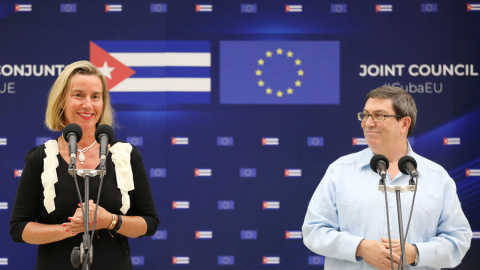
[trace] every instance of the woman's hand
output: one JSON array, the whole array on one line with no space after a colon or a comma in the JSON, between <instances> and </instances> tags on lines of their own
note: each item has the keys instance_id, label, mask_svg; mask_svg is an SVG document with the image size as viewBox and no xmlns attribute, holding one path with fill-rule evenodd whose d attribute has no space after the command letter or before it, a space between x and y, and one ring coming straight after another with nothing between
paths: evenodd
<instances>
[{"instance_id":1,"label":"woman's hand","mask_svg":"<svg viewBox=\"0 0 480 270\"><path fill-rule=\"evenodd\" d=\"M75 235L81 233L85 231L84 220L82 210L79 203L79 207L76 210L73 216L68 218L69 222L61 224L68 231L66 232L71 232ZM111 223L111 214L102 207L98 205L97 216L97 221L95 229L98 230L98 229L107 228ZM89 219L89 230L90 232L93 228L94 214L96 206L93 202L93 200L90 200L87 208Z\"/></svg>"}]
</instances>

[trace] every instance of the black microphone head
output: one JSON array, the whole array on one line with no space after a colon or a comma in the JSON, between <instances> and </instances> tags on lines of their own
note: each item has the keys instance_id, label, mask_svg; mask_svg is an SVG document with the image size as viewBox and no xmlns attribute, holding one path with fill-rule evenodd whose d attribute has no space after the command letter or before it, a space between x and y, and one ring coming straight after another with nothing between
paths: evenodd
<instances>
[{"instance_id":1,"label":"black microphone head","mask_svg":"<svg viewBox=\"0 0 480 270\"><path fill-rule=\"evenodd\" d=\"M106 124L101 124L103 125L98 126L95 132L95 138L98 143L100 143L100 135L104 134L108 136L108 143L110 144L113 142L114 138L114 131L112 127Z\"/></svg>"},{"instance_id":2,"label":"black microphone head","mask_svg":"<svg viewBox=\"0 0 480 270\"><path fill-rule=\"evenodd\" d=\"M411 162L416 170L417 166L416 160L413 157L409 156L403 156L398 162L398 167L401 172L406 175L410 175L409 174L406 169L406 162Z\"/></svg>"},{"instance_id":3,"label":"black microphone head","mask_svg":"<svg viewBox=\"0 0 480 270\"><path fill-rule=\"evenodd\" d=\"M78 124L74 123L71 123L66 126L63 131L63 137L68 143L69 139L68 138L70 133L74 133L75 134L77 139L77 143L80 141L83 135L82 129L81 128Z\"/></svg>"},{"instance_id":4,"label":"black microphone head","mask_svg":"<svg viewBox=\"0 0 480 270\"><path fill-rule=\"evenodd\" d=\"M385 164L385 169L387 170L389 167L389 162L387 158L383 155L379 154L373 156L370 162L370 166L373 171L377 173L378 173L377 167L378 161L383 161Z\"/></svg>"}]
</instances>

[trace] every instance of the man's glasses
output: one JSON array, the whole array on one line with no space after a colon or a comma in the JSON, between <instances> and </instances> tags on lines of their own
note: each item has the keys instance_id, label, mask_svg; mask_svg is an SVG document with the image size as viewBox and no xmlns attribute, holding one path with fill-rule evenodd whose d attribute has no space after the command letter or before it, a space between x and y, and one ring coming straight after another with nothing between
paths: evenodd
<instances>
[{"instance_id":1,"label":"man's glasses","mask_svg":"<svg viewBox=\"0 0 480 270\"><path fill-rule=\"evenodd\" d=\"M357 115L359 121L367 121L368 117L371 116L373 121L377 122L379 121L383 121L387 118L385 117L401 117L401 115L386 115L382 113L375 113L371 114L362 112L359 112Z\"/></svg>"}]
</instances>

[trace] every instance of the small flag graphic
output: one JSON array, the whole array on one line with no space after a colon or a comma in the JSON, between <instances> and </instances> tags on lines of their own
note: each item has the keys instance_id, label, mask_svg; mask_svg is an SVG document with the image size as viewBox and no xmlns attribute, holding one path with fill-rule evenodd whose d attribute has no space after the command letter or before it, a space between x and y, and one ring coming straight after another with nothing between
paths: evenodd
<instances>
[{"instance_id":1,"label":"small flag graphic","mask_svg":"<svg viewBox=\"0 0 480 270\"><path fill-rule=\"evenodd\" d=\"M218 210L234 210L234 201L230 200L229 201L219 200L218 203Z\"/></svg>"},{"instance_id":2,"label":"small flag graphic","mask_svg":"<svg viewBox=\"0 0 480 270\"><path fill-rule=\"evenodd\" d=\"M473 176L480 176L480 169L466 169L466 177Z\"/></svg>"},{"instance_id":3,"label":"small flag graphic","mask_svg":"<svg viewBox=\"0 0 480 270\"><path fill-rule=\"evenodd\" d=\"M196 12L212 12L213 10L213 6L210 4L196 4L195 9Z\"/></svg>"},{"instance_id":4,"label":"small flag graphic","mask_svg":"<svg viewBox=\"0 0 480 270\"><path fill-rule=\"evenodd\" d=\"M14 170L14 177L16 178L21 177L23 170L15 169Z\"/></svg>"},{"instance_id":5,"label":"small flag graphic","mask_svg":"<svg viewBox=\"0 0 480 270\"><path fill-rule=\"evenodd\" d=\"M241 239L246 240L256 240L257 238L257 231L255 230L242 230L241 233Z\"/></svg>"},{"instance_id":6,"label":"small flag graphic","mask_svg":"<svg viewBox=\"0 0 480 270\"><path fill-rule=\"evenodd\" d=\"M331 13L347 13L347 4L331 4Z\"/></svg>"},{"instance_id":7,"label":"small flag graphic","mask_svg":"<svg viewBox=\"0 0 480 270\"><path fill-rule=\"evenodd\" d=\"M280 202L278 201L263 201L263 202L262 206L264 210L269 209L280 209Z\"/></svg>"},{"instance_id":8,"label":"small flag graphic","mask_svg":"<svg viewBox=\"0 0 480 270\"><path fill-rule=\"evenodd\" d=\"M184 264L188 265L189 263L189 257L185 256L180 256L182 257L178 256L173 256L172 259L172 265L179 264Z\"/></svg>"},{"instance_id":9,"label":"small flag graphic","mask_svg":"<svg viewBox=\"0 0 480 270\"><path fill-rule=\"evenodd\" d=\"M150 8L150 12L153 13L166 13L167 11L167 4L165 3L151 3Z\"/></svg>"},{"instance_id":10,"label":"small flag graphic","mask_svg":"<svg viewBox=\"0 0 480 270\"><path fill-rule=\"evenodd\" d=\"M353 146L360 145L368 145L366 139L364 138L355 138L355 136L352 140L352 144Z\"/></svg>"},{"instance_id":11,"label":"small flag graphic","mask_svg":"<svg viewBox=\"0 0 480 270\"><path fill-rule=\"evenodd\" d=\"M0 210L7 210L8 208L8 202L0 202Z\"/></svg>"},{"instance_id":12,"label":"small flag graphic","mask_svg":"<svg viewBox=\"0 0 480 270\"><path fill-rule=\"evenodd\" d=\"M153 240L166 240L167 238L167 231L165 230L158 230L158 232L157 230L153 236L151 236L152 241Z\"/></svg>"},{"instance_id":13,"label":"small flag graphic","mask_svg":"<svg viewBox=\"0 0 480 270\"><path fill-rule=\"evenodd\" d=\"M217 146L233 146L234 144L233 137L217 137Z\"/></svg>"},{"instance_id":14,"label":"small flag graphic","mask_svg":"<svg viewBox=\"0 0 480 270\"><path fill-rule=\"evenodd\" d=\"M195 239L209 239L213 238L213 232L211 231L195 231Z\"/></svg>"},{"instance_id":15,"label":"small flag graphic","mask_svg":"<svg viewBox=\"0 0 480 270\"><path fill-rule=\"evenodd\" d=\"M300 231L285 231L285 239L302 239L302 232Z\"/></svg>"},{"instance_id":16,"label":"small flag graphic","mask_svg":"<svg viewBox=\"0 0 480 270\"><path fill-rule=\"evenodd\" d=\"M131 256L132 265L144 265L144 256Z\"/></svg>"},{"instance_id":17,"label":"small flag graphic","mask_svg":"<svg viewBox=\"0 0 480 270\"><path fill-rule=\"evenodd\" d=\"M324 145L324 138L322 137L308 137L307 140L307 145L313 147L325 146Z\"/></svg>"},{"instance_id":18,"label":"small flag graphic","mask_svg":"<svg viewBox=\"0 0 480 270\"><path fill-rule=\"evenodd\" d=\"M263 262L264 266L266 264L280 264L280 257L267 256L263 256Z\"/></svg>"},{"instance_id":19,"label":"small flag graphic","mask_svg":"<svg viewBox=\"0 0 480 270\"><path fill-rule=\"evenodd\" d=\"M234 256L218 256L218 265L234 265Z\"/></svg>"},{"instance_id":20,"label":"small flag graphic","mask_svg":"<svg viewBox=\"0 0 480 270\"><path fill-rule=\"evenodd\" d=\"M255 178L256 176L256 168L241 168L240 171L240 177L245 178Z\"/></svg>"},{"instance_id":21,"label":"small flag graphic","mask_svg":"<svg viewBox=\"0 0 480 270\"><path fill-rule=\"evenodd\" d=\"M285 11L286 13L295 12L302 12L302 5L290 5L286 4L285 7Z\"/></svg>"},{"instance_id":22,"label":"small flag graphic","mask_svg":"<svg viewBox=\"0 0 480 270\"><path fill-rule=\"evenodd\" d=\"M287 177L301 177L302 175L302 170L300 169L285 169L284 172L284 176Z\"/></svg>"},{"instance_id":23,"label":"small flag graphic","mask_svg":"<svg viewBox=\"0 0 480 270\"><path fill-rule=\"evenodd\" d=\"M171 141L172 145L188 145L189 143L189 138L187 137L172 137Z\"/></svg>"},{"instance_id":24,"label":"small flag graphic","mask_svg":"<svg viewBox=\"0 0 480 270\"><path fill-rule=\"evenodd\" d=\"M122 12L122 4L105 4L105 12Z\"/></svg>"},{"instance_id":25,"label":"small flag graphic","mask_svg":"<svg viewBox=\"0 0 480 270\"><path fill-rule=\"evenodd\" d=\"M324 263L325 257L323 256L309 256L308 259L308 265L324 265Z\"/></svg>"},{"instance_id":26,"label":"small flag graphic","mask_svg":"<svg viewBox=\"0 0 480 270\"><path fill-rule=\"evenodd\" d=\"M43 144L50 140L52 140L52 137L36 137L36 146L42 145Z\"/></svg>"},{"instance_id":27,"label":"small flag graphic","mask_svg":"<svg viewBox=\"0 0 480 270\"><path fill-rule=\"evenodd\" d=\"M241 13L257 13L257 4L241 4Z\"/></svg>"},{"instance_id":28,"label":"small flag graphic","mask_svg":"<svg viewBox=\"0 0 480 270\"><path fill-rule=\"evenodd\" d=\"M0 138L0 145L7 145L7 138Z\"/></svg>"},{"instance_id":29,"label":"small flag graphic","mask_svg":"<svg viewBox=\"0 0 480 270\"><path fill-rule=\"evenodd\" d=\"M15 12L31 12L32 10L32 4L15 4Z\"/></svg>"},{"instance_id":30,"label":"small flag graphic","mask_svg":"<svg viewBox=\"0 0 480 270\"><path fill-rule=\"evenodd\" d=\"M189 201L172 201L172 209L189 209Z\"/></svg>"},{"instance_id":31,"label":"small flag graphic","mask_svg":"<svg viewBox=\"0 0 480 270\"><path fill-rule=\"evenodd\" d=\"M480 4L478 3L467 3L467 12L474 11L480 11Z\"/></svg>"},{"instance_id":32,"label":"small flag graphic","mask_svg":"<svg viewBox=\"0 0 480 270\"><path fill-rule=\"evenodd\" d=\"M480 239L480 231L474 231L472 232L473 234L473 239Z\"/></svg>"},{"instance_id":33,"label":"small flag graphic","mask_svg":"<svg viewBox=\"0 0 480 270\"><path fill-rule=\"evenodd\" d=\"M151 168L150 171L150 177L153 178L165 178L167 176L166 169L167 168Z\"/></svg>"},{"instance_id":34,"label":"small flag graphic","mask_svg":"<svg viewBox=\"0 0 480 270\"><path fill-rule=\"evenodd\" d=\"M460 137L459 139L458 137L452 138L445 138L444 136L443 141L443 145L460 145L461 143Z\"/></svg>"},{"instance_id":35,"label":"small flag graphic","mask_svg":"<svg viewBox=\"0 0 480 270\"><path fill-rule=\"evenodd\" d=\"M268 138L262 137L262 144L263 146L268 145L279 145L279 138L272 138L274 137Z\"/></svg>"},{"instance_id":36,"label":"small flag graphic","mask_svg":"<svg viewBox=\"0 0 480 270\"><path fill-rule=\"evenodd\" d=\"M210 169L195 169L194 172L194 176L197 177L208 177L212 176L212 170Z\"/></svg>"},{"instance_id":37,"label":"small flag graphic","mask_svg":"<svg viewBox=\"0 0 480 270\"><path fill-rule=\"evenodd\" d=\"M143 146L143 137L128 137L127 136L126 141L129 143L135 146Z\"/></svg>"},{"instance_id":38,"label":"small flag graphic","mask_svg":"<svg viewBox=\"0 0 480 270\"><path fill-rule=\"evenodd\" d=\"M8 265L8 258L0 258L0 265Z\"/></svg>"},{"instance_id":39,"label":"small flag graphic","mask_svg":"<svg viewBox=\"0 0 480 270\"><path fill-rule=\"evenodd\" d=\"M70 4L60 4L60 12L63 13L76 13L77 11L77 4L72 3Z\"/></svg>"},{"instance_id":40,"label":"small flag graphic","mask_svg":"<svg viewBox=\"0 0 480 270\"><path fill-rule=\"evenodd\" d=\"M393 5L389 4L376 4L375 7L376 12L393 12Z\"/></svg>"},{"instance_id":41,"label":"small flag graphic","mask_svg":"<svg viewBox=\"0 0 480 270\"><path fill-rule=\"evenodd\" d=\"M421 6L421 12L426 13L436 13L438 10L437 3L422 3Z\"/></svg>"}]
</instances>

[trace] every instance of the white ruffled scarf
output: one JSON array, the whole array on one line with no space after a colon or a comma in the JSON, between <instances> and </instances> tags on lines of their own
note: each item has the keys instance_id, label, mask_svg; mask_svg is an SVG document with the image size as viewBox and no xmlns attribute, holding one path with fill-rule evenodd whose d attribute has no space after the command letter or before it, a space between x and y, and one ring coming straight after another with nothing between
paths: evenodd
<instances>
[{"instance_id":1,"label":"white ruffled scarf","mask_svg":"<svg viewBox=\"0 0 480 270\"><path fill-rule=\"evenodd\" d=\"M132 149L132 145L128 143L123 143L119 142L109 148L112 155L112 160L115 165L115 170L117 182L117 186L121 192L122 200L122 206L120 210L124 215L130 207L130 199L128 192L134 189L133 174L130 161L130 156ZM54 198L56 197L54 185L58 182L58 177L55 169L59 166L59 162L57 156L59 153L58 141L54 140L50 140L45 143L45 150L46 156L44 159L44 169L42 175L41 173L42 184L44 188L44 205L48 213L54 212L55 208Z\"/></svg>"}]
</instances>

